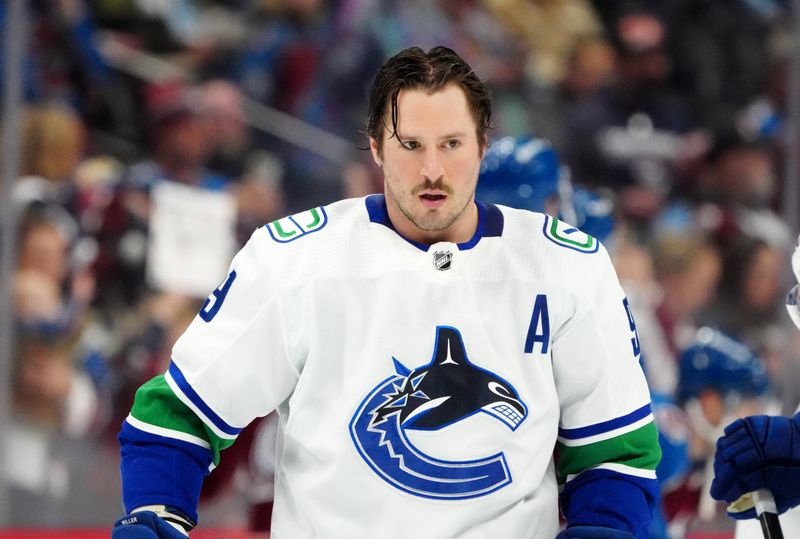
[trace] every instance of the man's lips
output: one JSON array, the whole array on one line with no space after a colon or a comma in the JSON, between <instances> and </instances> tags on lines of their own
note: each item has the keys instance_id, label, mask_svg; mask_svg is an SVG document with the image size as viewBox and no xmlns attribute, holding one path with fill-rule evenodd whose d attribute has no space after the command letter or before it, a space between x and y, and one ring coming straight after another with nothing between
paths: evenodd
<instances>
[{"instance_id":1,"label":"man's lips","mask_svg":"<svg viewBox=\"0 0 800 539\"><path fill-rule=\"evenodd\" d=\"M431 209L437 209L441 207L445 202L447 198L446 194L438 192L426 192L418 195L420 200L425 207Z\"/></svg>"}]
</instances>

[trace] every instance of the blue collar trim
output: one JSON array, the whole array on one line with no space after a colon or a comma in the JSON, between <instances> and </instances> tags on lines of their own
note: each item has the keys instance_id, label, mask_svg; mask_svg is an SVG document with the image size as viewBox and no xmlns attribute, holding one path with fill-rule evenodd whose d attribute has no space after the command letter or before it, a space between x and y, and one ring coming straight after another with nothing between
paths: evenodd
<instances>
[{"instance_id":1,"label":"blue collar trim","mask_svg":"<svg viewBox=\"0 0 800 539\"><path fill-rule=\"evenodd\" d=\"M486 203L476 202L478 210L478 225L472 238L466 242L457 244L458 250L467 250L473 248L484 237L501 237L504 226L504 218L502 213L495 205ZM405 240L422 251L428 251L430 245L405 238L395 229L388 216L388 211L386 206L385 195L378 194L366 197L365 204L371 222L383 225L392 230Z\"/></svg>"}]
</instances>

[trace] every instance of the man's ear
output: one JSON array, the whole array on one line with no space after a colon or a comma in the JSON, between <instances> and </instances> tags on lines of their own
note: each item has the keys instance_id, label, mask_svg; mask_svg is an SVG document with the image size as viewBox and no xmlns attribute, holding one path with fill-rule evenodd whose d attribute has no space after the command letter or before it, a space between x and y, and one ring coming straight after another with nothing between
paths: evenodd
<instances>
[{"instance_id":1,"label":"man's ear","mask_svg":"<svg viewBox=\"0 0 800 539\"><path fill-rule=\"evenodd\" d=\"M382 167L382 153L377 140L372 137L369 137L370 148L373 158L374 162L380 167Z\"/></svg>"}]
</instances>

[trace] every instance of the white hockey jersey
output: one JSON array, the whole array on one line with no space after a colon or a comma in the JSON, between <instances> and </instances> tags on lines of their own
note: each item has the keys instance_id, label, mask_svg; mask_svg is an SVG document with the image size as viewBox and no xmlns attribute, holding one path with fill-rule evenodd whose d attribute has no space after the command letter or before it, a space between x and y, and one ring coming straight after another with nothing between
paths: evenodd
<instances>
[{"instance_id":1,"label":"white hockey jersey","mask_svg":"<svg viewBox=\"0 0 800 539\"><path fill-rule=\"evenodd\" d=\"M277 408L280 420L272 536L276 538L331 537L501 537L551 539L558 533L558 488L589 470L604 470L622 477L654 482L659 453L634 321L605 249L593 238L549 216L479 203L479 228L467 243L416 244L398 235L388 220L382 195L340 202L287 217L260 228L233 261L228 275L175 346L168 373L142 387L124 427L141 435L171 438L206 449L214 462L247 423Z\"/></svg>"}]
</instances>

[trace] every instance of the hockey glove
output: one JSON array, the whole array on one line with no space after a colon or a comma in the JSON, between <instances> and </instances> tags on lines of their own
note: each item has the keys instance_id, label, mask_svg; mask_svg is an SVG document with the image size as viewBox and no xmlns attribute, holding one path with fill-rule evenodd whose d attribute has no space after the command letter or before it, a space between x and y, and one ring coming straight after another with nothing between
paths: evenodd
<instances>
[{"instance_id":1,"label":"hockey glove","mask_svg":"<svg viewBox=\"0 0 800 539\"><path fill-rule=\"evenodd\" d=\"M168 513L164 513L164 518L151 511L136 511L120 519L116 522L112 531L112 539L187 539L188 531L192 527L185 528L187 522L184 518L174 515L177 524L187 530L184 532L180 531L165 519L170 518Z\"/></svg>"},{"instance_id":2,"label":"hockey glove","mask_svg":"<svg viewBox=\"0 0 800 539\"><path fill-rule=\"evenodd\" d=\"M737 420L725 428L725 435L718 440L714 466L715 476L711 486L711 495L716 499L733 505L728 507L728 515L736 519L748 519L756 516L752 501L745 495L759 489L767 489L771 491L776 501L778 512L782 513L800 503L800 413L791 418L776 416L754 416Z\"/></svg>"},{"instance_id":3,"label":"hockey glove","mask_svg":"<svg viewBox=\"0 0 800 539\"><path fill-rule=\"evenodd\" d=\"M635 539L634 535L627 531L619 530L605 527L593 526L572 526L561 531L555 539Z\"/></svg>"}]
</instances>

